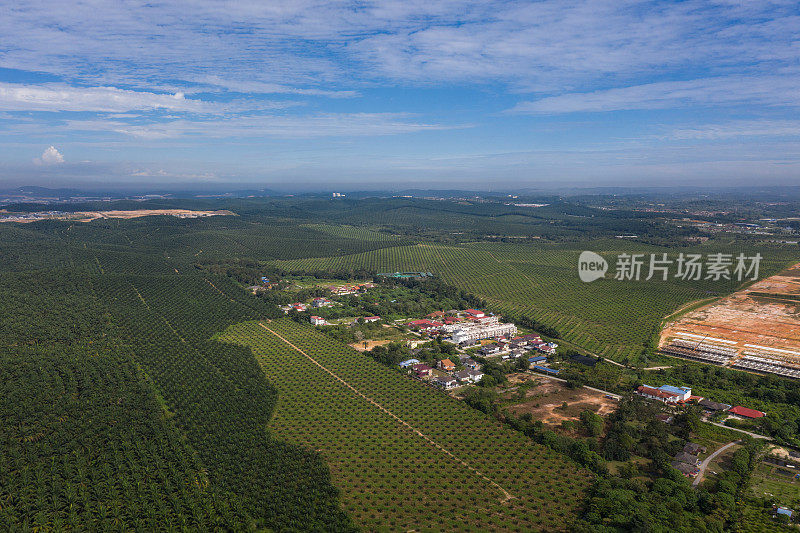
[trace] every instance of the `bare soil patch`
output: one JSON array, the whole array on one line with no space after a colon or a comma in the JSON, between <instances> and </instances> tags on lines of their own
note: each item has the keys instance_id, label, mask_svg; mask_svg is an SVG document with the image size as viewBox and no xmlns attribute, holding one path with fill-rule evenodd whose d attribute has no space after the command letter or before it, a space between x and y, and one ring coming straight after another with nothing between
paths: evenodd
<instances>
[{"instance_id":1,"label":"bare soil patch","mask_svg":"<svg viewBox=\"0 0 800 533\"><path fill-rule=\"evenodd\" d=\"M370 350L375 347L385 345L395 341L395 339L384 339L380 340L369 340L353 343L348 345L361 352L365 351ZM365 342L367 346L365 348Z\"/></svg>"},{"instance_id":2,"label":"bare soil patch","mask_svg":"<svg viewBox=\"0 0 800 533\"><path fill-rule=\"evenodd\" d=\"M516 414L531 413L533 418L551 425L557 425L566 420L579 420L581 411L590 410L602 416L606 416L615 410L618 402L607 398L601 393L582 388L574 389L567 388L563 383L543 377L535 376L528 374L511 374L509 378L509 386L499 391L504 399L509 401L519 398L522 390L526 396L517 403L510 405L507 409ZM533 383L532 387L525 389L523 383ZM566 401L567 407L562 407Z\"/></svg>"},{"instance_id":3,"label":"bare soil patch","mask_svg":"<svg viewBox=\"0 0 800 533\"><path fill-rule=\"evenodd\" d=\"M661 343L665 344L668 338L674 337L681 333L687 333L732 341L740 351L748 344L795 351L800 351L800 267L800 263L778 274L757 282L744 289L713 303L686 314L665 327L661 335Z\"/></svg>"}]
</instances>

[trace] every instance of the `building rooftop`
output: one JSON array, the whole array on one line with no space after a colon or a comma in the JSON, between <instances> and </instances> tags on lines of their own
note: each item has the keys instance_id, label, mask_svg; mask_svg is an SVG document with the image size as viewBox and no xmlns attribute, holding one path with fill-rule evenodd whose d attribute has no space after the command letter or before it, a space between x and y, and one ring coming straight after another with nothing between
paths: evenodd
<instances>
[{"instance_id":1,"label":"building rooftop","mask_svg":"<svg viewBox=\"0 0 800 533\"><path fill-rule=\"evenodd\" d=\"M765 413L757 410L748 408L741 406L736 406L729 410L730 413L749 418L760 418L765 416Z\"/></svg>"},{"instance_id":2,"label":"building rooftop","mask_svg":"<svg viewBox=\"0 0 800 533\"><path fill-rule=\"evenodd\" d=\"M679 395L684 396L687 392L691 393L691 389L683 387L676 387L669 385L662 385L659 389L666 392L671 393L675 395Z\"/></svg>"}]
</instances>

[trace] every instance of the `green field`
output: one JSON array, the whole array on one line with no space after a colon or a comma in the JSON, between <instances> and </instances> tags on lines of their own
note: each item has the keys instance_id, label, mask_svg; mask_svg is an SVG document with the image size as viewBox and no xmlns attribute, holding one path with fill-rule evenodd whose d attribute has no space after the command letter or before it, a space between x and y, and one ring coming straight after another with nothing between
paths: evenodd
<instances>
[{"instance_id":1,"label":"green field","mask_svg":"<svg viewBox=\"0 0 800 533\"><path fill-rule=\"evenodd\" d=\"M285 319L271 322L250 322L228 328L219 340L251 347L270 381L278 388L278 402L270 428L277 437L320 452L331 469L333 482L342 489L342 505L351 517L366 530L524 531L565 529L576 515L591 476L564 458L442 393L376 363L371 359L307 327Z\"/></svg>"},{"instance_id":2,"label":"green field","mask_svg":"<svg viewBox=\"0 0 800 533\"><path fill-rule=\"evenodd\" d=\"M335 277L334 272L431 271L453 286L485 299L494 311L530 317L559 330L564 338L595 352L622 360L637 355L661 319L689 301L723 295L736 287L731 283L577 281L575 264L580 250L662 252L663 248L620 240L587 240L583 235L606 235L628 224L622 215L611 216L602 230L586 227L585 218L599 212L563 205L527 213L502 206L403 200L336 202L324 200L261 200L219 201L191 200L183 207L232 208L238 216L188 220L163 217L81 223L52 221L0 225L0 481L0 529L13 531L90 530L351 531L355 530L490 531L567 530L582 518L593 477L567 456L580 458L583 443L542 440L403 375L307 326L290 321L262 294L257 298L244 289L247 283L222 267L244 265L256 272L270 267ZM793 391L753 379L726 382L724 393L795 405ZM762 274L773 272L796 257L791 248L766 248ZM471 242L488 233L522 235L526 243ZM658 377L689 379L682 364ZM158 203L122 203L118 208L159 207ZM645 216L633 224L643 230L652 224ZM634 371L613 367L631 381ZM694 377L698 390L713 385ZM703 249L724 249L719 242Z\"/></svg>"}]
</instances>

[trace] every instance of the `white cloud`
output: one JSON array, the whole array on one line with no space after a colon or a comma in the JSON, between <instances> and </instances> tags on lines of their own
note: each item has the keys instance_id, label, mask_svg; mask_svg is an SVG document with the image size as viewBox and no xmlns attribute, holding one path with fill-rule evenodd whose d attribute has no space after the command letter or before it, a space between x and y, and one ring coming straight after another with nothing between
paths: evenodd
<instances>
[{"instance_id":1,"label":"white cloud","mask_svg":"<svg viewBox=\"0 0 800 533\"><path fill-rule=\"evenodd\" d=\"M632 80L636 77L667 74L682 69L700 68L716 76L728 70L766 72L796 62L796 36L800 30L795 1L745 2L694 0L667 3L651 0L433 1L406 0L261 2L252 0L145 3L61 3L31 0L6 11L0 21L0 35L15 46L2 49L4 67L51 73L99 85L153 87L183 82L201 85L208 73L224 72L230 84L249 82L262 84L262 91L343 97L353 85L399 79L425 83L434 81L507 82L521 89L575 90L599 79Z\"/></svg>"},{"instance_id":2,"label":"white cloud","mask_svg":"<svg viewBox=\"0 0 800 533\"><path fill-rule=\"evenodd\" d=\"M298 116L278 116L272 115L246 116L208 120L192 120L180 119L163 122L125 122L117 120L69 120L64 127L70 131L98 131L113 132L136 138L150 140L184 138L216 138L239 137L257 138L261 137L312 138L338 136L381 136L426 131L467 128L471 125L447 125L413 121L407 114L387 113L329 113L325 114Z\"/></svg>"},{"instance_id":3,"label":"white cloud","mask_svg":"<svg viewBox=\"0 0 800 533\"><path fill-rule=\"evenodd\" d=\"M661 82L582 93L569 93L518 104L509 112L535 114L550 114L580 112L601 112L636 109L665 109L694 105L711 106L745 104L767 106L800 106L800 78L793 76L771 76L749 77L732 76L681 81Z\"/></svg>"},{"instance_id":4,"label":"white cloud","mask_svg":"<svg viewBox=\"0 0 800 533\"><path fill-rule=\"evenodd\" d=\"M739 120L717 124L703 124L695 126L679 128L672 131L667 137L668 139L683 140L719 140L740 137L762 137L766 136L785 137L795 137L800 136L800 121L794 120Z\"/></svg>"},{"instance_id":5,"label":"white cloud","mask_svg":"<svg viewBox=\"0 0 800 533\"><path fill-rule=\"evenodd\" d=\"M47 166L56 165L64 163L64 156L52 145L45 149L40 157L34 159L34 163L38 165L42 165Z\"/></svg>"},{"instance_id":6,"label":"white cloud","mask_svg":"<svg viewBox=\"0 0 800 533\"><path fill-rule=\"evenodd\" d=\"M195 79L195 82L209 85L213 88L223 88L232 91L241 93L262 94L292 94L308 96L321 96L333 98L352 98L360 95L358 91L348 90L326 90L311 88L300 88L258 81L225 79L219 76L206 75Z\"/></svg>"},{"instance_id":7,"label":"white cloud","mask_svg":"<svg viewBox=\"0 0 800 533\"><path fill-rule=\"evenodd\" d=\"M45 84L37 85L6 83L0 82L0 110L9 111L80 111L103 112L123 112L135 110L148 110L161 109L175 111L184 111L201 112L210 110L214 107L200 101L186 99L182 93L164 94L126 90L110 87L73 87L63 84Z\"/></svg>"}]
</instances>

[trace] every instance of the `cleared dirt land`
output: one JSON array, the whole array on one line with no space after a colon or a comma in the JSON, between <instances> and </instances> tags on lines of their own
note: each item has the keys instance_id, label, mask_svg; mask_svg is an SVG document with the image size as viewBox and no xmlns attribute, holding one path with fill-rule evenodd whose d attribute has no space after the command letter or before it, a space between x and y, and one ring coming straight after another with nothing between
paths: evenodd
<instances>
[{"instance_id":1,"label":"cleared dirt land","mask_svg":"<svg viewBox=\"0 0 800 533\"><path fill-rule=\"evenodd\" d=\"M173 216L181 218L196 218L212 216L227 216L234 215L234 213L226 210L210 211L201 211L181 209L144 209L142 210L121 210L99 211L76 212L64 213L33 213L38 216L32 218L16 219L12 218L7 220L14 222L33 222L39 220L68 220L80 222L88 222L98 219L129 219L147 216Z\"/></svg>"},{"instance_id":2,"label":"cleared dirt land","mask_svg":"<svg viewBox=\"0 0 800 533\"><path fill-rule=\"evenodd\" d=\"M511 403L507 408L516 414L531 413L534 419L540 420L547 424L557 425L566 420L578 420L582 411L589 410L603 416L615 411L617 404L615 400L607 398L603 394L583 388L569 389L561 382L544 377L528 374L514 374L509 376L509 384L504 391L500 389L501 397L507 401L519 399L519 403ZM566 409L562 407L565 401L567 405ZM525 398L520 398L523 393Z\"/></svg>"},{"instance_id":3,"label":"cleared dirt land","mask_svg":"<svg viewBox=\"0 0 800 533\"><path fill-rule=\"evenodd\" d=\"M741 351L747 344L800 352L800 263L780 273L760 281L725 298L691 312L668 324L662 332L661 339L662 346L671 338L678 337L683 333L714 339L721 339Z\"/></svg>"},{"instance_id":4,"label":"cleared dirt land","mask_svg":"<svg viewBox=\"0 0 800 533\"><path fill-rule=\"evenodd\" d=\"M353 348L361 352L369 350L377 346L381 346L389 344L397 339L384 339L382 340L372 340L362 341L354 343L348 344Z\"/></svg>"}]
</instances>

